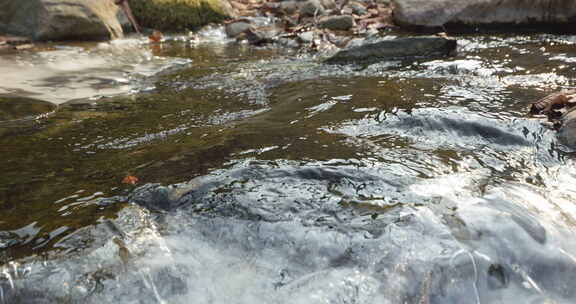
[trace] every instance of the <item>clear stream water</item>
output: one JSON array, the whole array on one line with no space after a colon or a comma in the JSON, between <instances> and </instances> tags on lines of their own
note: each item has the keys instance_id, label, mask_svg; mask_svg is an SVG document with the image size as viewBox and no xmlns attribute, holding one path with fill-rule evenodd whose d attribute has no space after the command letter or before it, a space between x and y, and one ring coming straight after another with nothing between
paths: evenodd
<instances>
[{"instance_id":1,"label":"clear stream water","mask_svg":"<svg viewBox=\"0 0 576 304\"><path fill-rule=\"evenodd\" d=\"M529 35L458 35L459 54L454 58L382 63L365 66L336 66L322 64L322 57L279 48L255 48L222 40L191 42L179 40L154 46L132 40L107 44L58 47L38 53L24 54L3 69L17 69L16 63L33 66L25 81L15 74L1 80L5 101L16 95L61 104L50 117L25 123L0 126L0 303L531 303L574 303L576 299L576 208L574 160L569 149L558 144L554 133L526 115L529 103L549 93L575 85L576 37L533 33ZM127 174L139 177L135 186L121 183Z\"/></svg>"}]
</instances>

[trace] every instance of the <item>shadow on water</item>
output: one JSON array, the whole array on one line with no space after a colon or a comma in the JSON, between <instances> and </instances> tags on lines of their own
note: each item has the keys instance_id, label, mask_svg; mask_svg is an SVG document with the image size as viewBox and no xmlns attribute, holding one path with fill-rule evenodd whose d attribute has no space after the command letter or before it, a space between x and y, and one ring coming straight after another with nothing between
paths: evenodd
<instances>
[{"instance_id":1,"label":"shadow on water","mask_svg":"<svg viewBox=\"0 0 576 304\"><path fill-rule=\"evenodd\" d=\"M12 129L0 138L1 167L0 206L5 216L0 219L0 303L108 303L112 302L165 303L262 303L572 303L576 296L571 284L576 275L575 209L572 185L576 180L573 161L556 142L554 133L524 115L530 101L573 83L573 70L559 67L572 61L570 49L576 42L572 36L529 35L513 37L487 36L460 36L460 55L455 58L417 62L376 64L360 69L350 66L323 66L313 57L293 57L274 49L254 49L239 45L186 45L178 43L156 50L158 56L181 56L191 59L192 67L167 71L153 77L154 89L135 95L65 103L56 113L33 128ZM141 181L135 186L120 183L125 175L136 175ZM559 65L542 64L552 57Z\"/></svg>"}]
</instances>

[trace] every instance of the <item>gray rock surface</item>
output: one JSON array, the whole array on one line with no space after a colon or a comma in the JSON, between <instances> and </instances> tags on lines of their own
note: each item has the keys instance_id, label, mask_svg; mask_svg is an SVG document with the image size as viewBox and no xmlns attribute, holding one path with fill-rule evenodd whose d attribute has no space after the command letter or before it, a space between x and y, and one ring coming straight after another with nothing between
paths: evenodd
<instances>
[{"instance_id":1,"label":"gray rock surface","mask_svg":"<svg viewBox=\"0 0 576 304\"><path fill-rule=\"evenodd\" d=\"M471 25L504 23L521 24L544 23L563 23L576 20L576 1L571 0L448 0L392 0L395 9L393 15L395 23L406 26L413 26L436 27L451 23L458 23Z\"/></svg>"},{"instance_id":2,"label":"gray rock surface","mask_svg":"<svg viewBox=\"0 0 576 304\"><path fill-rule=\"evenodd\" d=\"M325 13L325 9L321 2L318 0L309 0L302 4L302 5L299 12L301 17L307 17L320 16L324 14Z\"/></svg>"},{"instance_id":3,"label":"gray rock surface","mask_svg":"<svg viewBox=\"0 0 576 304\"><path fill-rule=\"evenodd\" d=\"M123 34L121 25L118 19L119 9L112 0L0 0L0 33L25 36L35 40L56 40L79 39L85 40L118 38Z\"/></svg>"},{"instance_id":4,"label":"gray rock surface","mask_svg":"<svg viewBox=\"0 0 576 304\"><path fill-rule=\"evenodd\" d=\"M414 57L437 56L445 56L453 54L455 52L457 44L456 40L448 38L435 36L422 36L418 37L413 37L383 40L376 42L366 42L360 45L356 45L340 51L324 62L331 64L348 63L363 62L374 62L378 61L400 59Z\"/></svg>"},{"instance_id":5,"label":"gray rock surface","mask_svg":"<svg viewBox=\"0 0 576 304\"><path fill-rule=\"evenodd\" d=\"M354 25L354 18L349 15L337 15L335 16L329 16L324 18L319 21L318 27L333 30L347 30L351 29Z\"/></svg>"},{"instance_id":6,"label":"gray rock surface","mask_svg":"<svg viewBox=\"0 0 576 304\"><path fill-rule=\"evenodd\" d=\"M308 31L298 34L298 36L299 40L305 43L309 43L313 41L315 36L314 31Z\"/></svg>"},{"instance_id":7,"label":"gray rock surface","mask_svg":"<svg viewBox=\"0 0 576 304\"><path fill-rule=\"evenodd\" d=\"M225 27L225 32L227 36L231 38L235 38L239 36L240 34L245 32L253 28L250 22L248 21L243 20L239 20L226 24Z\"/></svg>"},{"instance_id":8,"label":"gray rock surface","mask_svg":"<svg viewBox=\"0 0 576 304\"><path fill-rule=\"evenodd\" d=\"M347 5L349 6L353 14L360 16L364 15L368 13L368 11L365 5L359 2L351 2Z\"/></svg>"},{"instance_id":9,"label":"gray rock surface","mask_svg":"<svg viewBox=\"0 0 576 304\"><path fill-rule=\"evenodd\" d=\"M298 11L302 4L303 3L301 3L294 1L284 1L279 3L278 3L280 10L285 13L284 14L288 15L292 15Z\"/></svg>"},{"instance_id":10,"label":"gray rock surface","mask_svg":"<svg viewBox=\"0 0 576 304\"><path fill-rule=\"evenodd\" d=\"M335 0L320 0L320 2L323 7L324 8L330 10L335 9L337 8L337 4L336 4Z\"/></svg>"},{"instance_id":11,"label":"gray rock surface","mask_svg":"<svg viewBox=\"0 0 576 304\"><path fill-rule=\"evenodd\" d=\"M574 108L569 111L562 116L561 121L561 126L558 132L557 136L560 143L572 149L576 150L576 108Z\"/></svg>"}]
</instances>

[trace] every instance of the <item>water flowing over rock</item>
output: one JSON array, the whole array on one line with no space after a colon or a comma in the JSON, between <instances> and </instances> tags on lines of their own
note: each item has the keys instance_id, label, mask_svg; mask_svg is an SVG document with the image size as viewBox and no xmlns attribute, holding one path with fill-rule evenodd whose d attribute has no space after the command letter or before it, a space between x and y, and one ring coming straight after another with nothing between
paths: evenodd
<instances>
[{"instance_id":1,"label":"water flowing over rock","mask_svg":"<svg viewBox=\"0 0 576 304\"><path fill-rule=\"evenodd\" d=\"M111 1L67 0L22 0L18 1L8 0L0 0L0 32L25 36L37 40L57 40L78 39L87 40L117 38L122 36L122 28L118 17L120 9Z\"/></svg>"},{"instance_id":2,"label":"water flowing over rock","mask_svg":"<svg viewBox=\"0 0 576 304\"><path fill-rule=\"evenodd\" d=\"M394 0L394 19L396 23L406 26L425 27L437 27L452 23L471 25L507 23L514 24L553 23L563 23L576 20L576 2L569 0L535 0L531 1L517 0L439 0L432 1L425 0Z\"/></svg>"},{"instance_id":3,"label":"water flowing over rock","mask_svg":"<svg viewBox=\"0 0 576 304\"><path fill-rule=\"evenodd\" d=\"M224 26L209 26L195 35L173 36L168 32L160 42L145 43L146 37L91 44L55 44L52 50L0 56L0 95L34 97L24 110L9 99L3 107L5 120L37 116L56 107L39 100L63 102L47 119L33 119L33 125L11 127L0 139L0 304L24 303L255 304L387 304L406 303L429 304L574 304L576 272L576 196L576 160L558 144L557 134L526 115L530 102L554 91L575 87L575 37L566 35L459 35L457 58L420 57L363 65L331 65L320 62L328 44L358 46L406 36L406 32L390 30L381 38L366 29L366 39L349 40L355 29L339 37L317 26L320 16L299 26L290 23L281 38L301 43L302 50L271 45L261 48L227 39ZM272 18L258 17L249 21L262 34ZM413 51L406 43L401 56Z\"/></svg>"},{"instance_id":4,"label":"water flowing over rock","mask_svg":"<svg viewBox=\"0 0 576 304\"><path fill-rule=\"evenodd\" d=\"M362 45L349 48L340 51L330 58L325 61L331 64L335 63L360 62L371 62L385 60L389 60L413 57L430 56L441 56L448 55L454 52L456 48L456 40L442 37L428 36L423 37L415 37L383 40L375 43L369 42Z\"/></svg>"}]
</instances>

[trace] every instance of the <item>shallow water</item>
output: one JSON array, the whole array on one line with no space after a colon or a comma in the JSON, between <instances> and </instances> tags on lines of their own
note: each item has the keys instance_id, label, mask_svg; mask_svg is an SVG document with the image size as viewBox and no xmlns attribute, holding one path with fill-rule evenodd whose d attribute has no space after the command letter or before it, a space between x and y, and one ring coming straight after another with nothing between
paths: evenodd
<instances>
[{"instance_id":1,"label":"shallow water","mask_svg":"<svg viewBox=\"0 0 576 304\"><path fill-rule=\"evenodd\" d=\"M156 56L154 47L149 47L145 40L130 39L98 43L79 43L75 45L39 45L40 51L16 53L0 56L0 72L2 79L0 86L0 94L30 97L58 104L74 99L99 98L137 91L144 86L143 80L163 70L175 66L189 65L190 61L184 58L173 58Z\"/></svg>"},{"instance_id":2,"label":"shallow water","mask_svg":"<svg viewBox=\"0 0 576 304\"><path fill-rule=\"evenodd\" d=\"M576 297L572 282L576 279L575 200L572 188L576 175L570 150L558 144L553 132L525 114L531 101L561 88L574 87L574 36L536 34L523 36L460 36L457 57L413 62L392 62L363 66L329 66L321 63L321 58L284 49L256 48L223 41L166 43L154 50L157 60L168 64L133 84L146 91L135 96L80 100L62 104L55 114L33 126L11 127L0 140L3 174L0 180L0 245L3 263L0 272L0 303L191 303L547 303L573 303ZM110 49L88 49L96 61L112 57ZM139 177L137 186L120 183L127 174ZM189 62L175 68L170 62Z\"/></svg>"}]
</instances>

